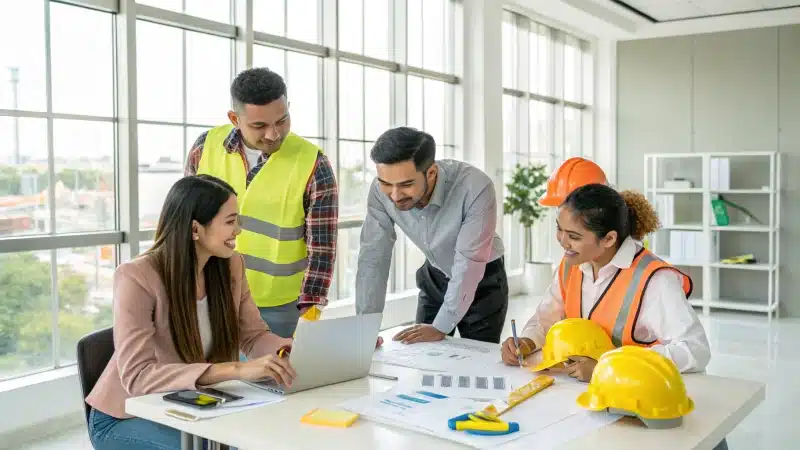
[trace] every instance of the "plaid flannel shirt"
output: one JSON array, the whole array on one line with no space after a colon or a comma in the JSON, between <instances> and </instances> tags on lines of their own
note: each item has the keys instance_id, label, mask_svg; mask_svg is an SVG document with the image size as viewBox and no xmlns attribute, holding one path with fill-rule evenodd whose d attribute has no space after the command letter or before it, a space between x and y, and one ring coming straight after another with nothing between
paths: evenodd
<instances>
[{"instance_id":1,"label":"plaid flannel shirt","mask_svg":"<svg viewBox=\"0 0 800 450\"><path fill-rule=\"evenodd\" d=\"M302 309L314 305L324 307L327 303L327 295L333 277L336 252L336 243L338 223L338 189L333 169L327 158L321 151L317 158L313 172L306 186L303 199L306 216L305 221L305 232L308 251L308 266L306 270L302 287L298 300L298 308ZM200 134L189 152L185 168L185 176L195 175L198 169L207 133ZM247 160L243 141L240 131L234 128L224 142L225 149L230 153L238 153L242 158L243 163L247 168ZM247 176L247 186L251 182L267 160L269 155L262 154L256 166L250 169Z\"/></svg>"}]
</instances>

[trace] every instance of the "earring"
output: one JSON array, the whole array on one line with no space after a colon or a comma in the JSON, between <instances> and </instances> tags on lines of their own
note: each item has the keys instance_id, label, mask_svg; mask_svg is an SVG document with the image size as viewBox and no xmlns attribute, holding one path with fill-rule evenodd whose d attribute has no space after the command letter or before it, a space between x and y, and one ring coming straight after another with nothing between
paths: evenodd
<instances>
[{"instance_id":1,"label":"earring","mask_svg":"<svg viewBox=\"0 0 800 450\"><path fill-rule=\"evenodd\" d=\"M193 240L195 240L195 241L199 239L199 236L195 235L193 236Z\"/></svg>"}]
</instances>

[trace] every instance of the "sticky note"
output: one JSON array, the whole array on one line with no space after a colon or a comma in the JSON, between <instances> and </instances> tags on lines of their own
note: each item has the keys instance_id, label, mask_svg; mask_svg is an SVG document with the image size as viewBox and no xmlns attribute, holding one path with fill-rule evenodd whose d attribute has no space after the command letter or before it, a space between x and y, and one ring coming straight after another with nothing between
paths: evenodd
<instances>
[{"instance_id":1,"label":"sticky note","mask_svg":"<svg viewBox=\"0 0 800 450\"><path fill-rule=\"evenodd\" d=\"M301 419L301 423L327 426L345 428L350 426L358 419L359 415L350 411L329 409L324 409L316 408L304 415Z\"/></svg>"}]
</instances>

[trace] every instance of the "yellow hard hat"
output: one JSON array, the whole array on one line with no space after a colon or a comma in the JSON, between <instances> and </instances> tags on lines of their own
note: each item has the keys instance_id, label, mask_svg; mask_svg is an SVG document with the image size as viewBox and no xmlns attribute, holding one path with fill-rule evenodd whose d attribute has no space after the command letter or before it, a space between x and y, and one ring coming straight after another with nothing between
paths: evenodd
<instances>
[{"instance_id":1,"label":"yellow hard hat","mask_svg":"<svg viewBox=\"0 0 800 450\"><path fill-rule=\"evenodd\" d=\"M610 338L604 329L597 323L587 319L579 318L568 318L555 323L548 331L542 353L543 357L542 362L531 370L536 371L544 370L566 361L572 356L585 356L598 360L602 354L615 348Z\"/></svg>"},{"instance_id":2,"label":"yellow hard hat","mask_svg":"<svg viewBox=\"0 0 800 450\"><path fill-rule=\"evenodd\" d=\"M678 369L670 359L650 349L636 346L624 346L604 354L597 363L587 390L577 398L577 403L584 408L593 411L607 410L614 412L637 416L648 426L663 428L675 426L680 423L680 418L690 413L694 408L693 401L688 397L682 377Z\"/></svg>"}]
</instances>

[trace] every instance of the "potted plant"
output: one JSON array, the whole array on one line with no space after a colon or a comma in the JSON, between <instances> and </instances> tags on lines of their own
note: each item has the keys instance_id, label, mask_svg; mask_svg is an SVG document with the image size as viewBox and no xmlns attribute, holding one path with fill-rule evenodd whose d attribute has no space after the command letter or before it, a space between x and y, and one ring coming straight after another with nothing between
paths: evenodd
<instances>
[{"instance_id":1,"label":"potted plant","mask_svg":"<svg viewBox=\"0 0 800 450\"><path fill-rule=\"evenodd\" d=\"M552 277L552 267L550 263L534 261L531 240L531 230L534 224L546 214L547 208L538 203L539 197L545 193L548 176L547 165L540 164L524 165L516 164L510 183L506 184L507 192L504 202L504 214L509 215L518 214L518 219L524 229L524 252L525 264L524 271L526 291L530 293L543 292L550 282Z\"/></svg>"}]
</instances>

